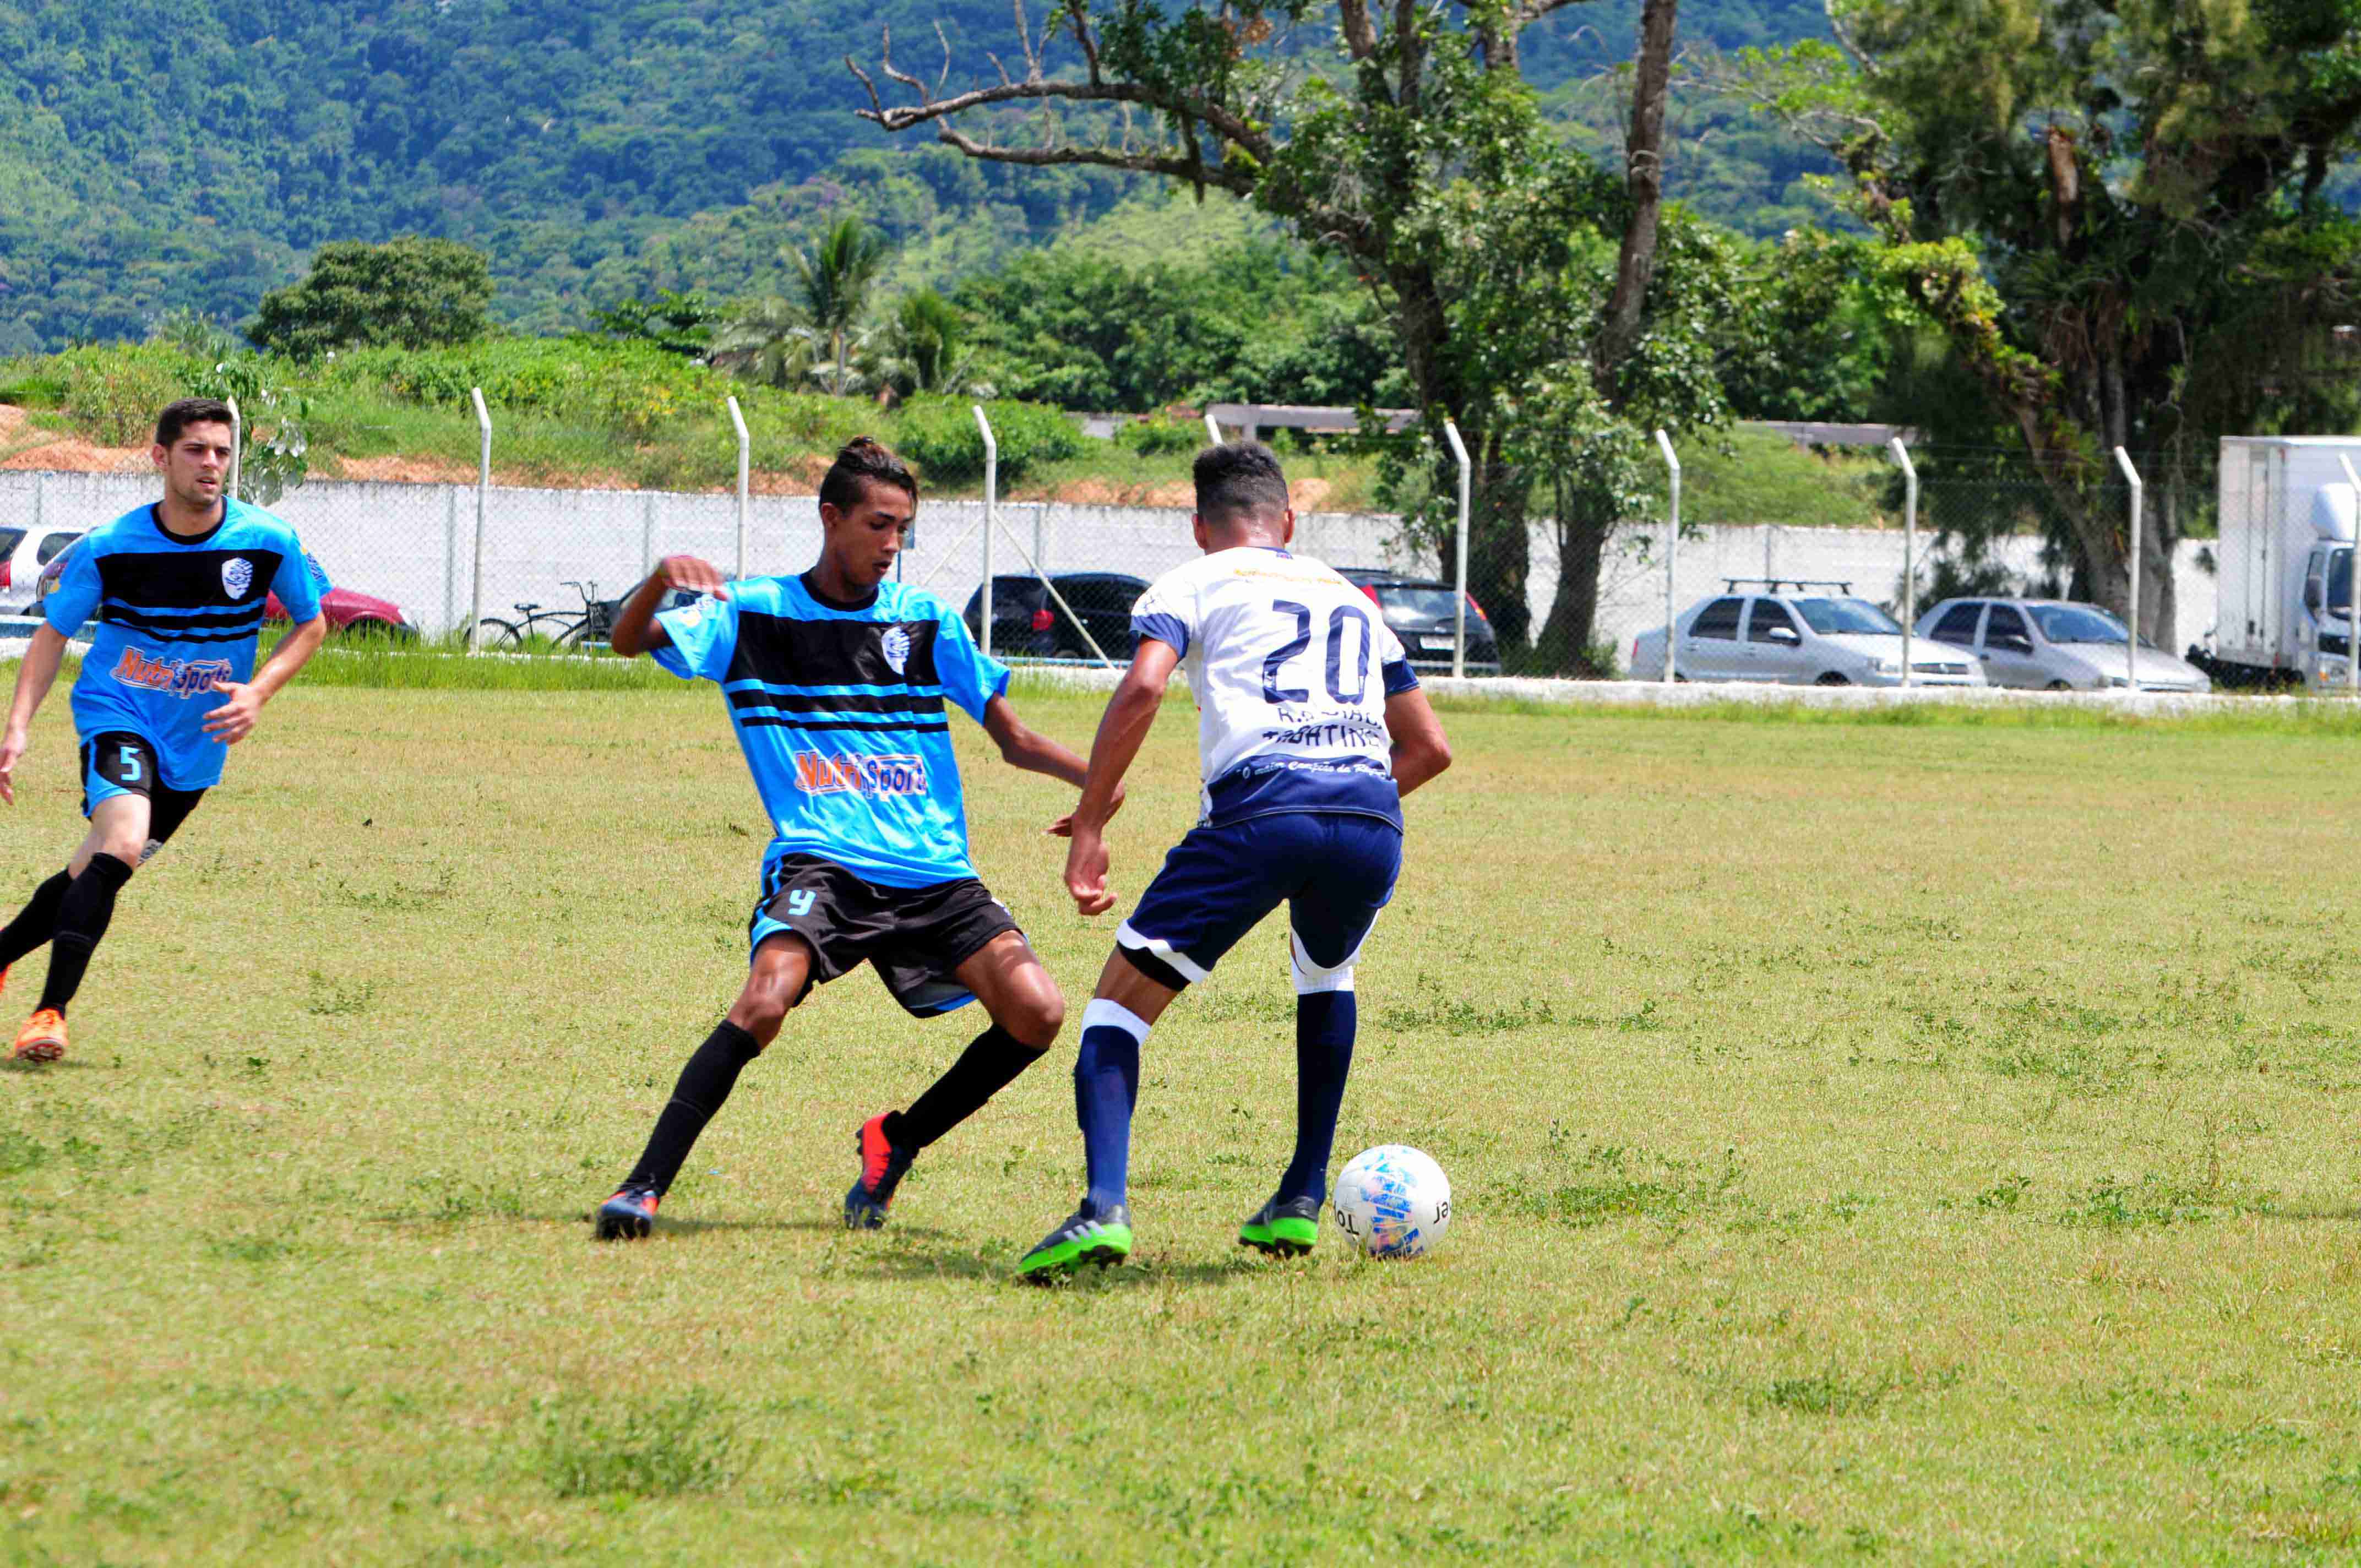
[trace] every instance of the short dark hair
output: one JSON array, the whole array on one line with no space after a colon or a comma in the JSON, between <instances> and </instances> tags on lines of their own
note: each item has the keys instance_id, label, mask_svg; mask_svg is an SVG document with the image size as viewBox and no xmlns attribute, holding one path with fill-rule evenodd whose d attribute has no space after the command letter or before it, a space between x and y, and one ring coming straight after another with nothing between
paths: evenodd
<instances>
[{"instance_id":1,"label":"short dark hair","mask_svg":"<svg viewBox=\"0 0 2361 1568\"><path fill-rule=\"evenodd\" d=\"M188 398L170 402L159 412L156 427L155 444L170 448L188 427L195 423L214 422L236 426L236 417L226 402L213 398Z\"/></svg>"},{"instance_id":2,"label":"short dark hair","mask_svg":"<svg viewBox=\"0 0 2361 1568\"><path fill-rule=\"evenodd\" d=\"M1259 511L1285 511L1290 504L1287 484L1277 456L1260 442L1246 441L1206 447L1195 458L1193 467L1196 511L1207 524L1224 524Z\"/></svg>"},{"instance_id":3,"label":"short dark hair","mask_svg":"<svg viewBox=\"0 0 2361 1568\"><path fill-rule=\"evenodd\" d=\"M845 511L860 504L865 498L865 486L870 483L888 484L902 489L915 505L918 498L918 482L902 459L873 437L865 435L853 438L840 450L819 486L819 500Z\"/></svg>"}]
</instances>

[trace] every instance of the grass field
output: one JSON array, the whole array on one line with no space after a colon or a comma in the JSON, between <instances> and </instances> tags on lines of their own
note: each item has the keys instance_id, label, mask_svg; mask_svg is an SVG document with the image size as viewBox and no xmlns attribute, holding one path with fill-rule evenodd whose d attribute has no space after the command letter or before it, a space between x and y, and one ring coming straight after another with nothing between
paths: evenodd
<instances>
[{"instance_id":1,"label":"grass field","mask_svg":"<svg viewBox=\"0 0 2361 1568\"><path fill-rule=\"evenodd\" d=\"M1290 1001L1279 935L1259 932L1149 1042L1135 1164L1138 1262L1050 1292L1011 1283L1016 1255L1070 1208L1080 1173L1067 1071L1073 1040L917 1166L884 1234L837 1229L855 1123L920 1088L972 1033L966 1019L916 1025L863 974L820 992L741 1082L643 1245L598 1246L586 1223L736 983L763 821L709 691L392 690L319 683L284 696L184 836L126 894L56 1069L0 1072L0 1558L27 1563L1342 1562L1778 1559L2345 1561L2361 1550L2361 992L2350 957L2356 735L2331 721L1855 723L1451 710L1458 768L1411 803L1408 870L1361 969L1362 1047L1338 1149L1412 1141L1454 1175L1457 1214L1443 1250L1417 1265L1255 1260L1230 1239L1284 1163L1291 1124ZM962 727L979 861L1079 1004L1115 923L1076 918L1057 886L1061 788L985 762ZM1169 707L1116 833L1116 883L1134 894L1193 811L1193 718ZM75 827L63 703L48 713L0 853L8 900L53 866ZM1032 720L1079 744L1096 703L1036 695ZM29 1007L38 958L8 992Z\"/></svg>"}]
</instances>

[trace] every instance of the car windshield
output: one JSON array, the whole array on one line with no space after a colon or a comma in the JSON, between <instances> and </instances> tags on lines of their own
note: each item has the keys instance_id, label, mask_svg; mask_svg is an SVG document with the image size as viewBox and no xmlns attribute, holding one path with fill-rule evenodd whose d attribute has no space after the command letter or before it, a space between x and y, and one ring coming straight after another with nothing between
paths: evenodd
<instances>
[{"instance_id":1,"label":"car windshield","mask_svg":"<svg viewBox=\"0 0 2361 1568\"><path fill-rule=\"evenodd\" d=\"M1901 628L1892 618L1873 604L1856 598L1807 598L1787 601L1815 632L1825 635L1860 633L1900 635Z\"/></svg>"},{"instance_id":2,"label":"car windshield","mask_svg":"<svg viewBox=\"0 0 2361 1568\"><path fill-rule=\"evenodd\" d=\"M2027 607L2044 638L2051 643L2084 643L2122 645L2126 640L2126 632L2121 622L2106 612L2094 607L2076 606Z\"/></svg>"},{"instance_id":3,"label":"car windshield","mask_svg":"<svg viewBox=\"0 0 2361 1568\"><path fill-rule=\"evenodd\" d=\"M11 555L26 536L24 529L0 528L0 558Z\"/></svg>"},{"instance_id":4,"label":"car windshield","mask_svg":"<svg viewBox=\"0 0 2361 1568\"><path fill-rule=\"evenodd\" d=\"M1380 586L1376 590L1383 620L1390 626L1422 626L1455 619L1455 594L1452 588L1442 587Z\"/></svg>"}]
</instances>

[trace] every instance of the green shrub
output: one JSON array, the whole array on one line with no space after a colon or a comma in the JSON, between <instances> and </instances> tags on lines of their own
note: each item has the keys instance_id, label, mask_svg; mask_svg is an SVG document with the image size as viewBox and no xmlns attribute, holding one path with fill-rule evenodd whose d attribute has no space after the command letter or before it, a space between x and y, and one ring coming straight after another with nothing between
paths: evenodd
<instances>
[{"instance_id":1,"label":"green shrub","mask_svg":"<svg viewBox=\"0 0 2361 1568\"><path fill-rule=\"evenodd\" d=\"M1151 419L1126 423L1119 428L1115 440L1121 446L1144 457L1194 451L1204 444L1204 433L1202 425L1193 422Z\"/></svg>"},{"instance_id":2,"label":"green shrub","mask_svg":"<svg viewBox=\"0 0 2361 1568\"><path fill-rule=\"evenodd\" d=\"M203 367L167 345L148 345L77 349L59 357L66 390L60 407L84 436L104 445L144 445L151 439L158 412L167 402L193 394Z\"/></svg>"},{"instance_id":3,"label":"green shrub","mask_svg":"<svg viewBox=\"0 0 2361 1568\"><path fill-rule=\"evenodd\" d=\"M928 397L913 399L899 413L893 440L899 452L936 483L969 480L983 475L986 450L969 400ZM1075 422L1057 408L1002 399L984 403L997 445L999 474L1004 482L1018 477L1030 468L1064 460L1081 454L1085 440Z\"/></svg>"}]
</instances>

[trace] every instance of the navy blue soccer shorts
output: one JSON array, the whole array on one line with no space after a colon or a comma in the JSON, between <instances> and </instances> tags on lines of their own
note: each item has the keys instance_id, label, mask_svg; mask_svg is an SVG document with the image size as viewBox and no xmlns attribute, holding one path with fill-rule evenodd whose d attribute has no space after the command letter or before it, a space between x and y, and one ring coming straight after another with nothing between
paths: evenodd
<instances>
[{"instance_id":1,"label":"navy blue soccer shorts","mask_svg":"<svg viewBox=\"0 0 2361 1568\"><path fill-rule=\"evenodd\" d=\"M1224 955L1282 902L1289 904L1290 969L1298 993L1352 990L1354 963L1379 912L1390 899L1400 865L1401 832L1391 822L1363 815L1287 812L1248 818L1226 827L1197 827L1176 846L1117 935L1119 951L1144 974L1177 990L1206 978Z\"/></svg>"}]
</instances>

